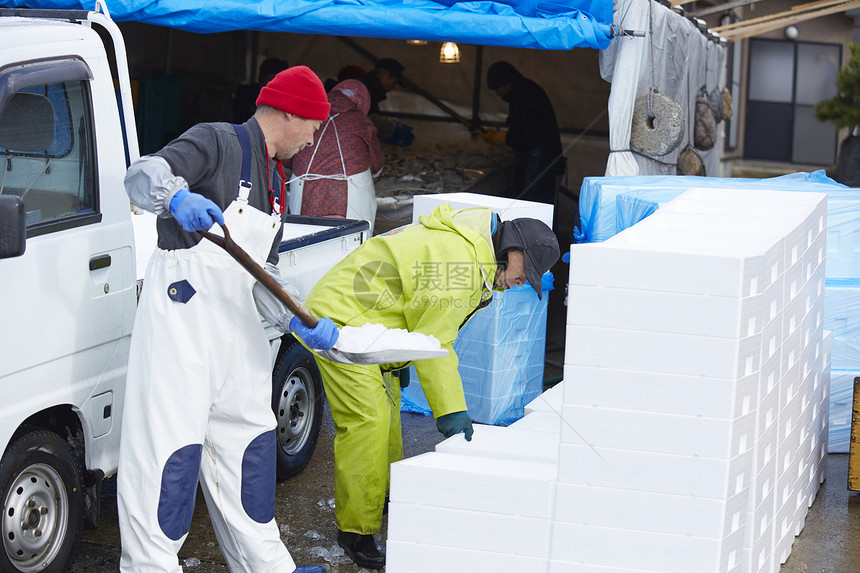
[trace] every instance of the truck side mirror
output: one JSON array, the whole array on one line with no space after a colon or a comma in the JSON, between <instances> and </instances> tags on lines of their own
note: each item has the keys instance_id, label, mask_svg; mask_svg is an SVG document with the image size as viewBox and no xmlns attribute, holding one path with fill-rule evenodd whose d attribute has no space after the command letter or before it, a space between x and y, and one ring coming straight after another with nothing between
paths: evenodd
<instances>
[{"instance_id":1,"label":"truck side mirror","mask_svg":"<svg viewBox=\"0 0 860 573\"><path fill-rule=\"evenodd\" d=\"M25 252L26 240L25 207L22 199L14 195L0 195L0 259L9 258L20 256Z\"/></svg>"}]
</instances>

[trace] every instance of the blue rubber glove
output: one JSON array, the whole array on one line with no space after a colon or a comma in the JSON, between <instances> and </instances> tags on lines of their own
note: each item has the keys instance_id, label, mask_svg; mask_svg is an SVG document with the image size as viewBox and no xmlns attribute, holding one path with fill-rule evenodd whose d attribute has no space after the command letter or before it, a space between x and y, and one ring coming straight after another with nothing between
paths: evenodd
<instances>
[{"instance_id":1,"label":"blue rubber glove","mask_svg":"<svg viewBox=\"0 0 860 573\"><path fill-rule=\"evenodd\" d=\"M196 193L192 193L186 189L182 189L175 194L170 202L169 208L171 213L183 229L188 232L193 232L199 230L208 230L216 222L222 225L224 224L223 214L220 208L212 201Z\"/></svg>"},{"instance_id":2,"label":"blue rubber glove","mask_svg":"<svg viewBox=\"0 0 860 573\"><path fill-rule=\"evenodd\" d=\"M293 333L300 338L311 348L317 350L327 350L332 348L337 341L339 334L338 328L330 318L320 318L315 328L309 328L298 319L295 315L291 320L289 326Z\"/></svg>"},{"instance_id":3,"label":"blue rubber glove","mask_svg":"<svg viewBox=\"0 0 860 573\"><path fill-rule=\"evenodd\" d=\"M436 420L437 430L446 437L450 437L459 433L464 432L466 441L470 441L474 432L471 419L466 411L460 411L443 415Z\"/></svg>"},{"instance_id":4,"label":"blue rubber glove","mask_svg":"<svg viewBox=\"0 0 860 573\"><path fill-rule=\"evenodd\" d=\"M414 135L410 126L396 121L394 131L384 142L389 145L395 145L404 147L408 147L414 140Z\"/></svg>"}]
</instances>

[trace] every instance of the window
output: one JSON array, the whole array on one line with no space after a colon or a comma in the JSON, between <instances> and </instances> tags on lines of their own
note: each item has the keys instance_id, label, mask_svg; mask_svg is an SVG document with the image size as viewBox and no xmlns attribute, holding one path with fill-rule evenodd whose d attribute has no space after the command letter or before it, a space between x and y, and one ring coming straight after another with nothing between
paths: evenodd
<instances>
[{"instance_id":1,"label":"window","mask_svg":"<svg viewBox=\"0 0 860 573\"><path fill-rule=\"evenodd\" d=\"M78 80L39 85L23 88L5 98L6 102L0 114L0 193L17 195L22 198L25 206L28 236L43 234L57 229L86 224L97 219L98 212L91 108L87 81Z\"/></svg>"},{"instance_id":2,"label":"window","mask_svg":"<svg viewBox=\"0 0 860 573\"><path fill-rule=\"evenodd\" d=\"M817 120L814 114L814 104L836 95L835 75L841 64L841 45L754 39L750 43L748 95L744 154L746 158L819 165L835 164L837 147L837 132L830 123Z\"/></svg>"}]
</instances>

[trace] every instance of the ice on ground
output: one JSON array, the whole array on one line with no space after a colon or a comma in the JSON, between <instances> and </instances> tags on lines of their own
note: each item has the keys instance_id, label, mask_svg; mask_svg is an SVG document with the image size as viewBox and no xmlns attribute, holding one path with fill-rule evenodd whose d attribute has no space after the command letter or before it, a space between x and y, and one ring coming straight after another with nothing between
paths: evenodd
<instances>
[{"instance_id":1,"label":"ice on ground","mask_svg":"<svg viewBox=\"0 0 860 573\"><path fill-rule=\"evenodd\" d=\"M200 560L195 557L192 557L184 559L184 565L187 567L196 567L200 565Z\"/></svg>"},{"instance_id":2,"label":"ice on ground","mask_svg":"<svg viewBox=\"0 0 860 573\"><path fill-rule=\"evenodd\" d=\"M313 530L308 530L310 531L305 532L304 537L306 537L314 540L319 539L323 536L317 532Z\"/></svg>"},{"instance_id":3,"label":"ice on ground","mask_svg":"<svg viewBox=\"0 0 860 573\"><path fill-rule=\"evenodd\" d=\"M422 351L441 351L441 343L433 336L401 329L390 329L380 324L369 323L359 327L345 326L341 328L335 349L342 352L355 353L363 353L394 349L404 349Z\"/></svg>"},{"instance_id":4,"label":"ice on ground","mask_svg":"<svg viewBox=\"0 0 860 573\"><path fill-rule=\"evenodd\" d=\"M338 544L334 544L328 549L322 546L314 547L309 551L312 556L319 557L333 565L340 565L352 563L352 560L346 556L342 548Z\"/></svg>"}]
</instances>

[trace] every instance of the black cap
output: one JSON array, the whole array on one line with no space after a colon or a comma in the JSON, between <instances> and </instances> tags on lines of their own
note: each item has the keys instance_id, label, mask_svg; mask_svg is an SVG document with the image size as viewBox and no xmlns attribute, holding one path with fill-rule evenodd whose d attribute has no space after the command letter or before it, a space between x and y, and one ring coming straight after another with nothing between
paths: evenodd
<instances>
[{"instance_id":1,"label":"black cap","mask_svg":"<svg viewBox=\"0 0 860 573\"><path fill-rule=\"evenodd\" d=\"M499 253L503 253L512 249L522 250L524 257L524 262L526 278L541 300L542 296L542 275L547 272L559 258L560 251L556 235L544 222L527 217L501 222L500 228Z\"/></svg>"},{"instance_id":2,"label":"black cap","mask_svg":"<svg viewBox=\"0 0 860 573\"><path fill-rule=\"evenodd\" d=\"M400 62L392 58L383 58L376 61L375 69L383 69L393 76L399 81L405 68Z\"/></svg>"},{"instance_id":3,"label":"black cap","mask_svg":"<svg viewBox=\"0 0 860 573\"><path fill-rule=\"evenodd\" d=\"M494 90L501 87L514 84L521 76L520 72L511 64L506 61L497 61L489 66L487 73L487 85L489 89Z\"/></svg>"}]
</instances>

